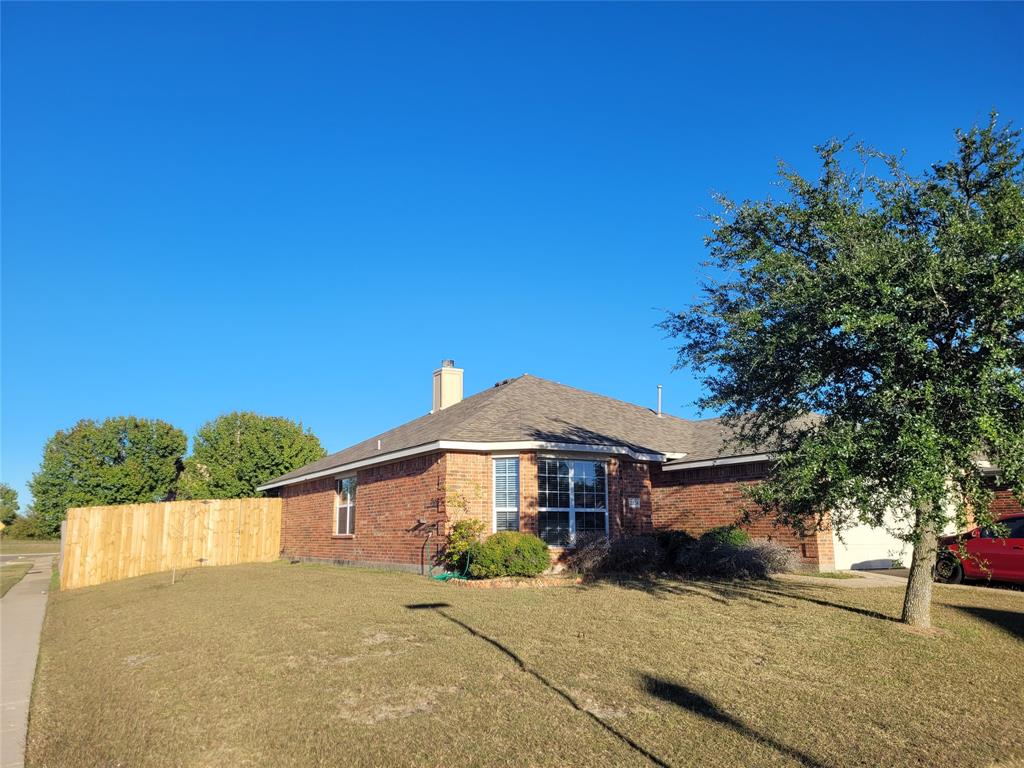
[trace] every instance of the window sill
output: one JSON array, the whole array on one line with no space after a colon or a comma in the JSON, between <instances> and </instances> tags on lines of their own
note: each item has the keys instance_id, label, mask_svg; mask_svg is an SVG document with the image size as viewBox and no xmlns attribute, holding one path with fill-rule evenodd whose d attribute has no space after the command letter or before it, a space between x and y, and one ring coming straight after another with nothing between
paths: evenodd
<instances>
[{"instance_id":1,"label":"window sill","mask_svg":"<svg viewBox=\"0 0 1024 768\"><path fill-rule=\"evenodd\" d=\"M332 534L331 539L339 539L343 540L348 539L354 539L356 535L352 534Z\"/></svg>"}]
</instances>

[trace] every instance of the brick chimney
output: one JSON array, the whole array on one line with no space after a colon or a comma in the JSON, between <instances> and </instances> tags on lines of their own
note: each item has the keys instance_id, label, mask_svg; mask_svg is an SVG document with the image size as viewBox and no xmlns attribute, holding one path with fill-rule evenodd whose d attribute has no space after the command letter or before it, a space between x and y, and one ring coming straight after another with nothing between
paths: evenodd
<instances>
[{"instance_id":1,"label":"brick chimney","mask_svg":"<svg viewBox=\"0 0 1024 768\"><path fill-rule=\"evenodd\" d=\"M441 367L433 372L433 403L431 413L444 409L461 401L463 397L463 369L456 368L454 360L446 359L441 362Z\"/></svg>"}]
</instances>

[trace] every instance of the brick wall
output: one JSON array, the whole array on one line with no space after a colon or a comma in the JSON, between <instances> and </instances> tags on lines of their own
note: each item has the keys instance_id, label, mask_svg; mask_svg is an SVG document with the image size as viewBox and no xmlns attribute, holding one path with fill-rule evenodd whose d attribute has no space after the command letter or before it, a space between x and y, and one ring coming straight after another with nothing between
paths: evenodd
<instances>
[{"instance_id":1,"label":"brick wall","mask_svg":"<svg viewBox=\"0 0 1024 768\"><path fill-rule=\"evenodd\" d=\"M997 489L994 493L990 508L992 515L997 516L1024 512L1024 507L1008 489Z\"/></svg>"},{"instance_id":2,"label":"brick wall","mask_svg":"<svg viewBox=\"0 0 1024 768\"><path fill-rule=\"evenodd\" d=\"M425 529L443 530L444 498L446 459L444 454L436 453L361 470L357 474L355 536L334 536L334 478L319 479L282 488L282 554L291 557L344 563L383 565L419 570L422 562L430 557L440 543L440 535L433 536L428 543ZM425 519L427 526L418 526L417 519Z\"/></svg>"},{"instance_id":3,"label":"brick wall","mask_svg":"<svg viewBox=\"0 0 1024 768\"><path fill-rule=\"evenodd\" d=\"M321 479L282 488L282 553L287 556L337 562L394 566L418 570L426 559L434 560L451 524L467 516L483 521L489 534L492 526L493 467L491 453L437 453L358 471L355 537L334 536L334 478ZM661 529L684 530L696 536L711 528L736 522L746 507L742 489L766 476L767 464L753 464L664 473L658 465L613 458L608 461L609 529L612 535L649 533ZM830 569L834 563L831 532L823 531L803 538L763 517L744 526L753 537L774 540L792 548L806 565ZM521 452L520 456L520 531L537 533L537 460L535 452ZM418 520L422 518L435 533L428 544ZM639 509L629 509L628 498L639 498Z\"/></svg>"},{"instance_id":4,"label":"brick wall","mask_svg":"<svg viewBox=\"0 0 1024 768\"><path fill-rule=\"evenodd\" d=\"M485 525L489 533L493 524L493 508L492 503L493 489L492 462L489 454L477 453L453 453L446 454L445 489L447 518L449 525L461 519L471 518L481 520Z\"/></svg>"},{"instance_id":5,"label":"brick wall","mask_svg":"<svg viewBox=\"0 0 1024 768\"><path fill-rule=\"evenodd\" d=\"M650 534L653 529L653 502L649 464L622 459L612 458L608 463L608 490L609 532L611 536ZM639 509L630 508L629 503L630 498L639 499Z\"/></svg>"},{"instance_id":6,"label":"brick wall","mask_svg":"<svg viewBox=\"0 0 1024 768\"><path fill-rule=\"evenodd\" d=\"M650 476L653 512L652 523L655 530L681 530L696 536L712 528L737 523L746 510L750 508L752 521L741 526L754 538L775 541L793 550L804 565L825 570L834 568L834 553L831 531L821 531L802 537L790 529L779 526L746 500L743 490L766 476L769 466L765 463L751 463L668 472L655 465L651 465Z\"/></svg>"}]
</instances>

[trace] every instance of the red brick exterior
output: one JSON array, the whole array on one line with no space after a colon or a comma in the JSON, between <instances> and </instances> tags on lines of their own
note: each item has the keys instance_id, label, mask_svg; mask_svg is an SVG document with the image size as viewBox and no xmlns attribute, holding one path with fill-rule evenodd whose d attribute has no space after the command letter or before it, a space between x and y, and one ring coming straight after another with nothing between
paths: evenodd
<instances>
[{"instance_id":1,"label":"red brick exterior","mask_svg":"<svg viewBox=\"0 0 1024 768\"><path fill-rule=\"evenodd\" d=\"M651 534L654 529L653 497L651 483L651 470L648 464L629 460L612 458L608 463L608 486L609 532L611 536ZM639 508L630 508L630 499L639 499Z\"/></svg>"},{"instance_id":2,"label":"red brick exterior","mask_svg":"<svg viewBox=\"0 0 1024 768\"><path fill-rule=\"evenodd\" d=\"M282 552L284 556L351 564L380 565L416 570L432 558L443 537L443 527L446 456L441 452L360 470L357 474L355 536L334 536L335 482L333 478L318 479L282 488ZM429 540L425 533L434 530ZM422 518L426 525L417 524Z\"/></svg>"},{"instance_id":3,"label":"red brick exterior","mask_svg":"<svg viewBox=\"0 0 1024 768\"><path fill-rule=\"evenodd\" d=\"M1011 514L1018 514L1024 512L1024 507L1009 489L999 489L995 491L990 507L990 510L993 516L999 516Z\"/></svg>"},{"instance_id":4,"label":"red brick exterior","mask_svg":"<svg viewBox=\"0 0 1024 768\"><path fill-rule=\"evenodd\" d=\"M481 519L489 532L493 524L493 482L491 453L435 453L358 471L355 537L334 537L334 478L324 478L282 488L282 554L291 557L345 563L390 566L420 571L433 562L451 524L462 518ZM736 522L744 511L743 488L763 478L767 465L742 465L666 473L660 466L621 458L609 458L607 478L610 535L644 534L659 530L684 530L696 536L711 528ZM774 540L792 548L806 565L830 570L834 564L831 533L827 531L801 538L788 529L776 527L764 518L744 526L754 537ZM537 533L537 453L520 452L520 531Z\"/></svg>"},{"instance_id":5,"label":"red brick exterior","mask_svg":"<svg viewBox=\"0 0 1024 768\"><path fill-rule=\"evenodd\" d=\"M745 498L743 490L767 476L768 463L751 463L666 472L656 465L651 467L651 489L653 497L653 525L656 530L681 530L696 536L712 528L737 523L748 508L751 513L751 521L741 526L754 538L775 541L791 549L805 566L823 570L834 569L834 552L831 531L826 530L802 537L790 529L778 526Z\"/></svg>"}]
</instances>

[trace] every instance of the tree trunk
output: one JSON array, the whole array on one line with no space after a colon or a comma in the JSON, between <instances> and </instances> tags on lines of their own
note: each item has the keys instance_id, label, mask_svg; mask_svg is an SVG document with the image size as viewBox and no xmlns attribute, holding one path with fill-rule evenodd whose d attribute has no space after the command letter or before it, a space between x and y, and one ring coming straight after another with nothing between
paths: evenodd
<instances>
[{"instance_id":1,"label":"tree trunk","mask_svg":"<svg viewBox=\"0 0 1024 768\"><path fill-rule=\"evenodd\" d=\"M917 628L931 628L930 612L934 569L937 555L937 537L934 524L919 512L917 518L918 537L914 546L910 571L905 596L901 621Z\"/></svg>"}]
</instances>

